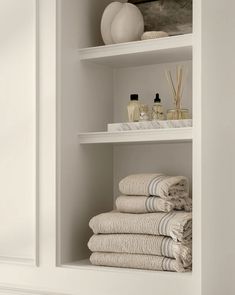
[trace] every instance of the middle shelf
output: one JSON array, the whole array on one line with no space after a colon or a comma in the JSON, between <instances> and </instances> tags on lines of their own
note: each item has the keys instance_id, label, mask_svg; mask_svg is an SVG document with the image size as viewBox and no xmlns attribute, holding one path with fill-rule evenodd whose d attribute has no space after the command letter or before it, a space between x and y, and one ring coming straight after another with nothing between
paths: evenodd
<instances>
[{"instance_id":1,"label":"middle shelf","mask_svg":"<svg viewBox=\"0 0 235 295\"><path fill-rule=\"evenodd\" d=\"M79 57L81 61L88 62L92 62L115 68L134 66L146 65L157 64L155 63L175 62L185 60L192 60L192 55L193 39L192 34L187 34L185 35L181 35L149 40L124 43L100 46L87 48L83 48L79 50Z\"/></svg>"},{"instance_id":2,"label":"middle shelf","mask_svg":"<svg viewBox=\"0 0 235 295\"><path fill-rule=\"evenodd\" d=\"M175 128L152 130L154 129L144 130L137 130L114 132L97 132L79 133L78 135L80 144L87 144L110 143L129 143L160 142L189 142L193 140L192 131L192 127L187 127L185 128Z\"/></svg>"}]
</instances>

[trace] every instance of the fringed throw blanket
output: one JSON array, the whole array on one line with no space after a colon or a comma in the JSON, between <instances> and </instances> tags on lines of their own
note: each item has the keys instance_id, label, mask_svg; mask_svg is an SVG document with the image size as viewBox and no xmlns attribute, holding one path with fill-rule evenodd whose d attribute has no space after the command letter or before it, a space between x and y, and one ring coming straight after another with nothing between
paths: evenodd
<instances>
[{"instance_id":1,"label":"fringed throw blanket","mask_svg":"<svg viewBox=\"0 0 235 295\"><path fill-rule=\"evenodd\" d=\"M175 241L184 242L192 240L192 213L173 211L169 213L165 213L159 212L160 213L135 214L121 213L113 211L108 213L104 213L94 217L91 219L89 225L95 234L111 234L122 233L161 235L171 237Z\"/></svg>"},{"instance_id":2,"label":"fringed throw blanket","mask_svg":"<svg viewBox=\"0 0 235 295\"><path fill-rule=\"evenodd\" d=\"M169 200L176 198L185 198L189 196L189 186L187 178L182 176L174 176L172 177L161 174L137 174L128 176L120 181L119 185L119 189L121 193L125 195L156 196L160 197L164 199Z\"/></svg>"},{"instance_id":3,"label":"fringed throw blanket","mask_svg":"<svg viewBox=\"0 0 235 295\"><path fill-rule=\"evenodd\" d=\"M176 242L171 238L166 237L162 236L144 235L132 234L102 234L100 235L93 235L90 239L88 243L89 249L93 252L111 252L115 253L138 254L164 256L170 258L176 259L179 264L183 267L187 267L191 266L192 262L192 248L191 243L185 244L180 243Z\"/></svg>"},{"instance_id":4,"label":"fringed throw blanket","mask_svg":"<svg viewBox=\"0 0 235 295\"><path fill-rule=\"evenodd\" d=\"M129 268L142 269L146 270L163 271L184 272L190 270L190 268L186 269L180 263L174 259L166 258L161 256L149 255L130 254L118 253L92 253L90 260L92 264L102 266L116 267Z\"/></svg>"},{"instance_id":5,"label":"fringed throw blanket","mask_svg":"<svg viewBox=\"0 0 235 295\"><path fill-rule=\"evenodd\" d=\"M139 213L162 212L169 212L173 210L184 210L188 212L192 211L192 199L188 197L184 199L173 199L169 201L166 200L159 197L152 196L148 197L144 196L121 196L116 199L116 205L117 211L125 213Z\"/></svg>"}]
</instances>

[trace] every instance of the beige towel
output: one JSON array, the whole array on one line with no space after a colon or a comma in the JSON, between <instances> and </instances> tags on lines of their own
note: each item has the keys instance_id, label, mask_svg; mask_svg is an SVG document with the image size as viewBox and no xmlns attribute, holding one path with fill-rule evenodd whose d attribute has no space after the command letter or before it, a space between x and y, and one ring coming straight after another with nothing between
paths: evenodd
<instances>
[{"instance_id":1,"label":"beige towel","mask_svg":"<svg viewBox=\"0 0 235 295\"><path fill-rule=\"evenodd\" d=\"M173 209L178 210L184 210L188 212L192 211L192 201L190 198L182 199L173 199L169 201L163 199L159 197L134 196L121 196L116 199L116 205L117 211L125 213L137 213L160 212L169 212L173 210Z\"/></svg>"},{"instance_id":2,"label":"beige towel","mask_svg":"<svg viewBox=\"0 0 235 295\"><path fill-rule=\"evenodd\" d=\"M192 214L187 212L175 211L168 213L164 213L160 212L158 213L136 214L121 213L113 211L112 212L104 213L94 217L90 220L89 225L95 234L99 234L100 233L105 234L126 233L139 234L162 235L171 237L175 241L184 242L192 240Z\"/></svg>"},{"instance_id":3,"label":"beige towel","mask_svg":"<svg viewBox=\"0 0 235 295\"><path fill-rule=\"evenodd\" d=\"M91 254L90 260L92 264L102 266L130 268L159 271L170 271L181 272L190 271L191 267L187 269L182 267L180 263L174 259L166 258L161 256L149 255L130 254L118 253L95 253L97 252Z\"/></svg>"},{"instance_id":4,"label":"beige towel","mask_svg":"<svg viewBox=\"0 0 235 295\"><path fill-rule=\"evenodd\" d=\"M176 259L180 263L185 267L189 267L192 263L192 246L190 242L186 245L174 241L170 238L162 236L145 235L131 234L109 234L107 235L101 234L99 235L93 235L90 239L88 243L89 249L93 252L109 252L118 253L137 254L154 255L163 256Z\"/></svg>"},{"instance_id":5,"label":"beige towel","mask_svg":"<svg viewBox=\"0 0 235 295\"><path fill-rule=\"evenodd\" d=\"M120 181L119 185L119 189L122 194L127 195L131 195L154 196L158 196L164 199L170 200L173 198L185 198L189 196L189 189L188 178L181 176L174 176L172 177L161 174L137 174L128 176Z\"/></svg>"}]
</instances>

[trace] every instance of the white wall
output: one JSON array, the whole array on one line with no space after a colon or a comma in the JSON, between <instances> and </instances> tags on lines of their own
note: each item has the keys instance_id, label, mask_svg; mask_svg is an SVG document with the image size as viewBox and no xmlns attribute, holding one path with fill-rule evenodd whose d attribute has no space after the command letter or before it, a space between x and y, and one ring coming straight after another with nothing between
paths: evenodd
<instances>
[{"instance_id":1,"label":"white wall","mask_svg":"<svg viewBox=\"0 0 235 295\"><path fill-rule=\"evenodd\" d=\"M234 40L235 30L235 20L234 16L235 6L235 2L231 0L225 2L210 0L202 1L202 117L202 233L202 287L203 295L235 295L234 279L235 275L234 263L235 259L235 232L234 228L235 222L234 214L235 204L235 188L234 184L235 174L235 147L235 135L234 131L235 121L234 111L235 107L235 78L234 74L235 62L234 54L235 50L235 44Z\"/></svg>"},{"instance_id":2,"label":"white wall","mask_svg":"<svg viewBox=\"0 0 235 295\"><path fill-rule=\"evenodd\" d=\"M0 257L4 260L12 259L29 260L34 258L35 238L35 209L36 187L36 81L35 72L36 74L36 48L35 35L36 37L35 1L29 0L0 0L0 214L1 218L0 229Z\"/></svg>"}]
</instances>

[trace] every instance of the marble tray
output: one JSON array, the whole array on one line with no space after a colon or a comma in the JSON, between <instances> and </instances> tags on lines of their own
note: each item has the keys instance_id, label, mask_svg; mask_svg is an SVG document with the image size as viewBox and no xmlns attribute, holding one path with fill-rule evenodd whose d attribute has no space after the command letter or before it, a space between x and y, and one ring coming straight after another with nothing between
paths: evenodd
<instances>
[{"instance_id":1,"label":"marble tray","mask_svg":"<svg viewBox=\"0 0 235 295\"><path fill-rule=\"evenodd\" d=\"M156 121L136 122L131 123L133 122L116 123L108 124L108 132L123 131L135 130L154 129L158 129L177 128L192 127L192 119L187 119L189 120L165 120L159 121L161 120Z\"/></svg>"}]
</instances>

